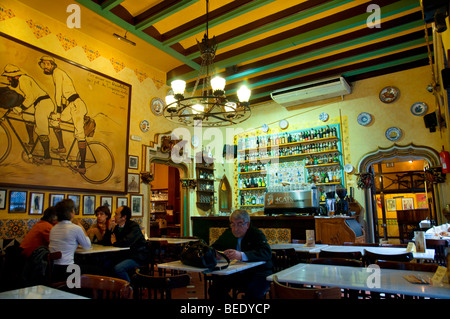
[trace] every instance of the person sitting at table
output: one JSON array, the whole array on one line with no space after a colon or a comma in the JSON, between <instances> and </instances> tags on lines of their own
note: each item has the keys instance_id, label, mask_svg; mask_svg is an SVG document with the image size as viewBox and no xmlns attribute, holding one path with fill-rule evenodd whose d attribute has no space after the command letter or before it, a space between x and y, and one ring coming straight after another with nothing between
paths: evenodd
<instances>
[{"instance_id":1,"label":"person sitting at table","mask_svg":"<svg viewBox=\"0 0 450 319\"><path fill-rule=\"evenodd\" d=\"M130 250L124 251L121 260L117 262L113 260L108 261L114 263L113 269L114 275L121 279L131 281L128 272L144 265L148 260L148 253L146 241L138 223L132 220L131 219L131 209L127 206L122 206L117 208L114 215L114 219L111 219L110 226L106 231L100 244L105 245L112 245L118 247L130 247Z\"/></svg>"},{"instance_id":2,"label":"person sitting at table","mask_svg":"<svg viewBox=\"0 0 450 319\"><path fill-rule=\"evenodd\" d=\"M96 208L95 213L97 220L88 230L87 233L92 243L96 243L102 240L107 228L109 227L109 225L111 217L111 213L110 209L106 206L100 206Z\"/></svg>"},{"instance_id":3,"label":"person sitting at table","mask_svg":"<svg viewBox=\"0 0 450 319\"><path fill-rule=\"evenodd\" d=\"M63 256L59 259L54 261L53 276L54 281L65 281L67 277L70 273L67 273L67 266L74 263L74 255L75 251L80 244L83 249L91 249L91 242L84 228L80 223L79 220L74 218L75 214L75 207L74 202L70 199L64 199L55 205L57 211L58 223L51 229L49 247L50 252L55 252L60 251Z\"/></svg>"},{"instance_id":4,"label":"person sitting at table","mask_svg":"<svg viewBox=\"0 0 450 319\"><path fill-rule=\"evenodd\" d=\"M52 206L45 209L42 217L31 229L26 235L19 246L22 248L22 255L27 258L29 258L35 249L41 246L48 247L49 245L49 239L50 231L54 225L58 222L57 217L56 207Z\"/></svg>"},{"instance_id":5,"label":"person sitting at table","mask_svg":"<svg viewBox=\"0 0 450 319\"><path fill-rule=\"evenodd\" d=\"M220 299L229 298L229 291L233 288L244 292L247 299L263 299L271 283L265 278L272 273L272 254L271 249L263 232L250 224L250 217L247 211L239 209L233 212L229 217L230 227L212 245L217 251L224 251L225 255L231 260L254 262L259 261L265 261L264 264L243 271L232 275L222 276L214 276L212 285L208 291L211 299Z\"/></svg>"}]
</instances>

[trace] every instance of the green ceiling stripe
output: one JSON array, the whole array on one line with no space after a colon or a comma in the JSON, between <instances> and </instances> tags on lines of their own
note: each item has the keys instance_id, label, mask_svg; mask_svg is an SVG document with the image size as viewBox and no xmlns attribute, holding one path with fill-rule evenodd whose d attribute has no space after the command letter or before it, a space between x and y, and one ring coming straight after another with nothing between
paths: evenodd
<instances>
[{"instance_id":1,"label":"green ceiling stripe","mask_svg":"<svg viewBox=\"0 0 450 319\"><path fill-rule=\"evenodd\" d=\"M358 16L353 17L346 20L301 34L297 36L274 43L268 45L225 60L220 61L215 64L216 69L222 69L234 65L285 49L292 47L294 42L296 46L297 46L315 39L326 36L335 34L335 33L365 24L369 14L365 13ZM406 0L383 7L382 18L385 18L403 11L415 8L418 6L417 2L413 0ZM193 71L178 77L187 81L196 77L199 73ZM409 3L409 7L405 8L405 2Z\"/></svg>"},{"instance_id":2,"label":"green ceiling stripe","mask_svg":"<svg viewBox=\"0 0 450 319\"><path fill-rule=\"evenodd\" d=\"M253 37L284 26L307 18L324 12L335 8L355 0L337 0L310 9L306 11L300 12L296 14L281 20L275 22L260 28L255 29L238 36L232 38L219 43L220 47L226 47L242 41L247 40ZM188 58L193 59L199 55L198 51L187 56Z\"/></svg>"},{"instance_id":3,"label":"green ceiling stripe","mask_svg":"<svg viewBox=\"0 0 450 319\"><path fill-rule=\"evenodd\" d=\"M419 41L415 40L410 42L404 43L389 47L354 56L348 57L343 59L337 60L309 68L304 69L277 77L275 78L271 77L257 83L254 83L248 86L251 90L251 88L264 86L273 83L288 80L293 78L302 76L311 73L316 73L327 69L331 69L349 63L353 64L360 60L364 60L395 51L405 49L411 46L415 46L423 43L423 41ZM233 93L237 90L227 90L227 93Z\"/></svg>"},{"instance_id":4,"label":"green ceiling stripe","mask_svg":"<svg viewBox=\"0 0 450 319\"><path fill-rule=\"evenodd\" d=\"M145 20L137 24L136 27L137 30L144 30L150 26L166 18L167 18L177 12L188 7L194 3L195 3L201 0L185 0L171 6L148 19Z\"/></svg>"},{"instance_id":5,"label":"green ceiling stripe","mask_svg":"<svg viewBox=\"0 0 450 319\"><path fill-rule=\"evenodd\" d=\"M409 30L423 25L423 21L415 21L410 23L378 32L377 33L362 37L345 42L336 44L332 46L324 47L323 48L287 59L280 60L270 64L265 64L264 66L257 68L253 68L244 72L241 72L235 75L228 76L226 80L230 81L238 78L247 76L267 70L275 68L307 59L317 56L344 49L350 47L362 44L394 34ZM420 42L423 43L423 41L421 38ZM432 41L431 37L429 41Z\"/></svg>"},{"instance_id":6,"label":"green ceiling stripe","mask_svg":"<svg viewBox=\"0 0 450 319\"><path fill-rule=\"evenodd\" d=\"M208 23L209 28L213 27L234 18L238 17L243 14L254 10L260 7L275 1L276 0L257 0L259 1L252 2L245 5L229 12L218 17L214 19L209 20ZM189 29L182 33L176 36L170 38L163 42L164 45L169 46L181 41L187 38L194 36L199 33L205 31L205 25L203 24L193 28ZM197 52L197 57L199 54Z\"/></svg>"},{"instance_id":7,"label":"green ceiling stripe","mask_svg":"<svg viewBox=\"0 0 450 319\"><path fill-rule=\"evenodd\" d=\"M110 11L110 10L119 5L123 2L125 1L123 0L108 0L101 4L101 8L104 10Z\"/></svg>"},{"instance_id":8,"label":"green ceiling stripe","mask_svg":"<svg viewBox=\"0 0 450 319\"><path fill-rule=\"evenodd\" d=\"M95 3L90 0L75 0L80 4L84 6L90 10L98 14L111 22L140 38L154 46L159 49L169 54L183 63L195 69L199 69L200 65L187 58L183 55L169 47L165 47L157 40L141 31L138 30L133 26L109 11L102 10L101 6Z\"/></svg>"}]
</instances>

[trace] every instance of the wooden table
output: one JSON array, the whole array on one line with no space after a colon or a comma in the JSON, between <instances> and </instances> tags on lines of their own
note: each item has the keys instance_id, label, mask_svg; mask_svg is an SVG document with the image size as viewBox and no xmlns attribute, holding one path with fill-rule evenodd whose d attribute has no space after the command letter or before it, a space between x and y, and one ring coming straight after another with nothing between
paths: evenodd
<instances>
[{"instance_id":1,"label":"wooden table","mask_svg":"<svg viewBox=\"0 0 450 319\"><path fill-rule=\"evenodd\" d=\"M301 263L267 277L267 280L273 281L273 276L277 275L278 281L283 283L300 284L334 287L339 287L345 289L359 290L386 293L433 298L450 299L450 284L435 285L413 284L406 280L403 276L408 275L412 275L419 276L428 281L435 273L414 271L386 269L379 268L379 285L377 285L373 279L376 275L371 268L315 264L307 264Z\"/></svg>"},{"instance_id":2,"label":"wooden table","mask_svg":"<svg viewBox=\"0 0 450 319\"><path fill-rule=\"evenodd\" d=\"M407 252L406 248L402 247L383 247L361 246L352 246L328 245L328 246L320 249L320 251L343 252L361 252L362 255L364 255L364 251L366 250L373 253L389 255L390 254L394 255L397 254L402 254ZM418 252L413 253L413 257L418 260L425 259L434 260L435 249L426 249L426 253L416 253Z\"/></svg>"},{"instance_id":3,"label":"wooden table","mask_svg":"<svg viewBox=\"0 0 450 319\"><path fill-rule=\"evenodd\" d=\"M279 244L272 244L270 245L271 249L287 249L294 248L296 252L307 252L313 254L317 254L321 251L320 250L328 246L329 245L323 244L317 244L313 247L306 246L302 243L298 244L294 243L283 243Z\"/></svg>"},{"instance_id":4,"label":"wooden table","mask_svg":"<svg viewBox=\"0 0 450 319\"><path fill-rule=\"evenodd\" d=\"M84 255L89 254L103 253L116 252L124 250L128 250L131 248L129 247L123 247L107 246L96 244L92 244L90 249L84 249L80 247L77 248L75 252L76 254L80 254Z\"/></svg>"},{"instance_id":5,"label":"wooden table","mask_svg":"<svg viewBox=\"0 0 450 319\"><path fill-rule=\"evenodd\" d=\"M0 299L90 299L83 296L78 295L67 292L53 288L41 285L29 287L3 292L0 293Z\"/></svg>"},{"instance_id":6,"label":"wooden table","mask_svg":"<svg viewBox=\"0 0 450 319\"><path fill-rule=\"evenodd\" d=\"M181 238L167 237L168 238L162 237L151 237L147 239L150 241L157 241L162 242L160 241L165 241L169 244L185 244L194 241L198 241L198 239Z\"/></svg>"}]
</instances>

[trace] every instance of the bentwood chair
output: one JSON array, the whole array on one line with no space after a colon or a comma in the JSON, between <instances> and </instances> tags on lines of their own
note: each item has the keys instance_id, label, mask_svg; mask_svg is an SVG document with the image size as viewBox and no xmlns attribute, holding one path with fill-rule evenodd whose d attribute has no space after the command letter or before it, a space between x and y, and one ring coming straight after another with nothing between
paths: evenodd
<instances>
[{"instance_id":1,"label":"bentwood chair","mask_svg":"<svg viewBox=\"0 0 450 319\"><path fill-rule=\"evenodd\" d=\"M342 258L359 260L362 258L362 254L360 251L350 252L344 252L326 251L320 251L319 256L319 258Z\"/></svg>"},{"instance_id":2,"label":"bentwood chair","mask_svg":"<svg viewBox=\"0 0 450 319\"><path fill-rule=\"evenodd\" d=\"M145 299L172 299L172 289L186 287L190 284L190 277L188 274L172 275L167 275L157 276L146 273L145 269L138 268L132 280L132 284L135 292L135 298L140 300Z\"/></svg>"},{"instance_id":3,"label":"bentwood chair","mask_svg":"<svg viewBox=\"0 0 450 319\"><path fill-rule=\"evenodd\" d=\"M133 299L133 289L128 281L116 278L101 276L85 274L80 277L80 288L75 290L74 293L89 297L93 299Z\"/></svg>"},{"instance_id":4,"label":"bentwood chair","mask_svg":"<svg viewBox=\"0 0 450 319\"><path fill-rule=\"evenodd\" d=\"M272 249L272 254L273 270L274 272L278 272L282 270L297 264L297 257L296 252L294 248L287 248L285 249Z\"/></svg>"},{"instance_id":5,"label":"bentwood chair","mask_svg":"<svg viewBox=\"0 0 450 319\"><path fill-rule=\"evenodd\" d=\"M364 252L364 256L363 260L364 260L366 266L377 263L376 262L376 260L401 261L404 262L409 262L413 260L414 258L412 252L403 253L399 254L381 254L375 253L365 250Z\"/></svg>"},{"instance_id":6,"label":"bentwood chair","mask_svg":"<svg viewBox=\"0 0 450 319\"><path fill-rule=\"evenodd\" d=\"M302 288L290 287L286 285L282 284L278 281L278 278L275 274L273 277L273 282L271 288L271 297L274 299L341 299L341 289L338 287L314 288Z\"/></svg>"},{"instance_id":7,"label":"bentwood chair","mask_svg":"<svg viewBox=\"0 0 450 319\"><path fill-rule=\"evenodd\" d=\"M443 239L426 239L426 248L429 249L434 249L435 251L435 257L433 262L445 267L447 267L447 248L449 245L448 241Z\"/></svg>"},{"instance_id":8,"label":"bentwood chair","mask_svg":"<svg viewBox=\"0 0 450 319\"><path fill-rule=\"evenodd\" d=\"M380 268L389 269L409 270L418 271L431 272L435 272L439 266L438 264L426 263L405 262L395 261L377 260L376 263Z\"/></svg>"},{"instance_id":9,"label":"bentwood chair","mask_svg":"<svg viewBox=\"0 0 450 319\"><path fill-rule=\"evenodd\" d=\"M341 258L312 258L311 260L310 258L310 263L315 264L336 265L345 266L358 267L362 267L363 265L362 261L360 260Z\"/></svg>"}]
</instances>

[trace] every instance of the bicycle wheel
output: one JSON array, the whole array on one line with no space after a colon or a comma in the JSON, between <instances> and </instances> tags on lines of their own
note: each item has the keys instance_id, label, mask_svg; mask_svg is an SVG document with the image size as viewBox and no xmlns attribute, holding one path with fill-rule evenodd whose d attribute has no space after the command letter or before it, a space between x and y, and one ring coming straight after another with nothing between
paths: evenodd
<instances>
[{"instance_id":1,"label":"bicycle wheel","mask_svg":"<svg viewBox=\"0 0 450 319\"><path fill-rule=\"evenodd\" d=\"M87 142L86 151L86 157L85 161L86 173L81 175L85 180L91 183L96 184L101 184L109 180L113 173L115 165L114 157L110 149L104 144L96 141ZM77 159L77 164L81 163L80 162L80 155L78 152Z\"/></svg>"},{"instance_id":2,"label":"bicycle wheel","mask_svg":"<svg viewBox=\"0 0 450 319\"><path fill-rule=\"evenodd\" d=\"M0 162L4 161L7 157L9 154L11 150L12 141L10 133L5 123L4 122L0 122Z\"/></svg>"}]
</instances>

